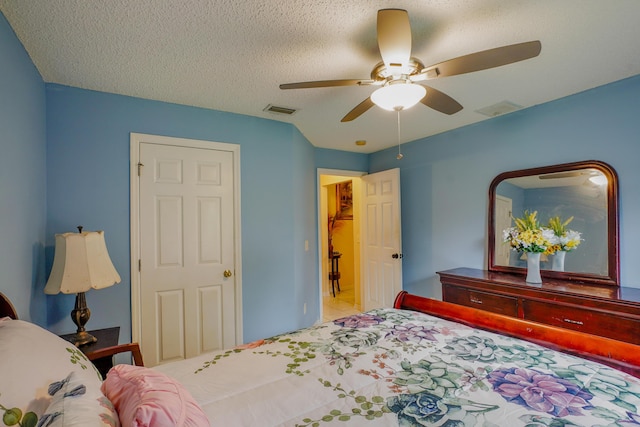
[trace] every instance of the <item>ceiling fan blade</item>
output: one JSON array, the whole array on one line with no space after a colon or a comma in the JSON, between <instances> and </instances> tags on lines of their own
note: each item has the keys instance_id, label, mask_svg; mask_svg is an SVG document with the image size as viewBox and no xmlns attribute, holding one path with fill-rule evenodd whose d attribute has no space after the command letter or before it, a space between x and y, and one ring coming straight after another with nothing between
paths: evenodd
<instances>
[{"instance_id":1,"label":"ceiling fan blade","mask_svg":"<svg viewBox=\"0 0 640 427\"><path fill-rule=\"evenodd\" d=\"M462 56L449 60L425 68L418 74L424 78L411 79L415 81L424 80L437 77L444 77L458 75L488 69L513 63L532 58L538 56L541 50L541 45L540 41L530 41L491 49Z\"/></svg>"},{"instance_id":2,"label":"ceiling fan blade","mask_svg":"<svg viewBox=\"0 0 640 427\"><path fill-rule=\"evenodd\" d=\"M398 9L383 9L378 11L377 20L377 29L378 45L382 59L388 71L392 74L404 74L408 72L401 73L402 69L408 69L411 52L411 29L408 14L406 10ZM396 68L399 71L395 72Z\"/></svg>"},{"instance_id":3,"label":"ceiling fan blade","mask_svg":"<svg viewBox=\"0 0 640 427\"><path fill-rule=\"evenodd\" d=\"M369 96L354 108L341 119L341 122L348 122L354 120L367 111L375 105Z\"/></svg>"},{"instance_id":4,"label":"ceiling fan blade","mask_svg":"<svg viewBox=\"0 0 640 427\"><path fill-rule=\"evenodd\" d=\"M293 83L281 84L279 89L292 89L311 88L334 87L344 86L359 85L370 85L376 82L372 80L354 79L345 79L343 80L334 80L316 81Z\"/></svg>"},{"instance_id":5,"label":"ceiling fan blade","mask_svg":"<svg viewBox=\"0 0 640 427\"><path fill-rule=\"evenodd\" d=\"M426 85L427 93L421 100L421 103L435 110L446 114L451 115L463 109L462 105L448 95L433 88Z\"/></svg>"}]
</instances>

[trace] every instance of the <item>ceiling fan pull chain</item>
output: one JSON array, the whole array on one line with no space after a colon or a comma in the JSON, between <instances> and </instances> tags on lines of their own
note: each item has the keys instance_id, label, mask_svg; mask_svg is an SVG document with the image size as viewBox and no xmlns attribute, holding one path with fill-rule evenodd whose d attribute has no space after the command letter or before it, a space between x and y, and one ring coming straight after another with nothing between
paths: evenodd
<instances>
[{"instance_id":1,"label":"ceiling fan pull chain","mask_svg":"<svg viewBox=\"0 0 640 427\"><path fill-rule=\"evenodd\" d=\"M397 109L397 130L398 148L398 152L397 157L396 155L397 160L401 160L403 158L403 154L401 153L400 140L400 109Z\"/></svg>"}]
</instances>

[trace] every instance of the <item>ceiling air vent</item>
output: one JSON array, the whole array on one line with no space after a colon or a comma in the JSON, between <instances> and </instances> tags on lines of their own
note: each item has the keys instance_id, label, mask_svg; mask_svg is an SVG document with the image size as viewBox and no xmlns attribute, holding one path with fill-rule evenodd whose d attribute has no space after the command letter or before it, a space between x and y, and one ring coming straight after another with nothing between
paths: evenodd
<instances>
[{"instance_id":1,"label":"ceiling air vent","mask_svg":"<svg viewBox=\"0 0 640 427\"><path fill-rule=\"evenodd\" d=\"M523 107L514 103L507 101L501 101L501 102L479 109L474 111L480 114L490 117L495 117L515 111L522 109Z\"/></svg>"},{"instance_id":2,"label":"ceiling air vent","mask_svg":"<svg viewBox=\"0 0 640 427\"><path fill-rule=\"evenodd\" d=\"M263 111L264 111L277 114L292 115L296 113L297 111L296 109L285 107L272 105L270 104L265 107Z\"/></svg>"}]
</instances>

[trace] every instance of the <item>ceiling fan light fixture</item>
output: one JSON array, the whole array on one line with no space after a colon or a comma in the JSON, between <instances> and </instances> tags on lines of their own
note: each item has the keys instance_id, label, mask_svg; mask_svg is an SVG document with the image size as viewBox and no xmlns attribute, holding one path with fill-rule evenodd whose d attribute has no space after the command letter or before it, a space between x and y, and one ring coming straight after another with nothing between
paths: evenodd
<instances>
[{"instance_id":1,"label":"ceiling fan light fixture","mask_svg":"<svg viewBox=\"0 0 640 427\"><path fill-rule=\"evenodd\" d=\"M426 89L420 85L405 81L401 81L396 83L391 82L371 93L371 101L378 106L386 110L393 111L398 111L410 108L419 102L426 94Z\"/></svg>"},{"instance_id":2,"label":"ceiling fan light fixture","mask_svg":"<svg viewBox=\"0 0 640 427\"><path fill-rule=\"evenodd\" d=\"M598 175L591 176L589 179L592 183L599 186L603 186L608 184L608 181L606 176L602 174L596 174Z\"/></svg>"}]
</instances>

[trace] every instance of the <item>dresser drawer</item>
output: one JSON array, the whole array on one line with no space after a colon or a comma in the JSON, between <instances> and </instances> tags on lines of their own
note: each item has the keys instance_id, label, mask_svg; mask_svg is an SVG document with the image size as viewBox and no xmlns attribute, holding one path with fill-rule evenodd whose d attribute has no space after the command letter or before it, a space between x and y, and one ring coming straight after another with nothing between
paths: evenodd
<instances>
[{"instance_id":1,"label":"dresser drawer","mask_svg":"<svg viewBox=\"0 0 640 427\"><path fill-rule=\"evenodd\" d=\"M449 285L443 285L443 299L444 301L505 315L517 317L517 305L518 303L516 298L474 290L467 288Z\"/></svg>"},{"instance_id":2,"label":"dresser drawer","mask_svg":"<svg viewBox=\"0 0 640 427\"><path fill-rule=\"evenodd\" d=\"M591 308L582 308L575 306L543 301L523 300L524 318L532 321L579 331L633 343L640 344L640 318L627 317L617 313L602 311Z\"/></svg>"}]
</instances>

